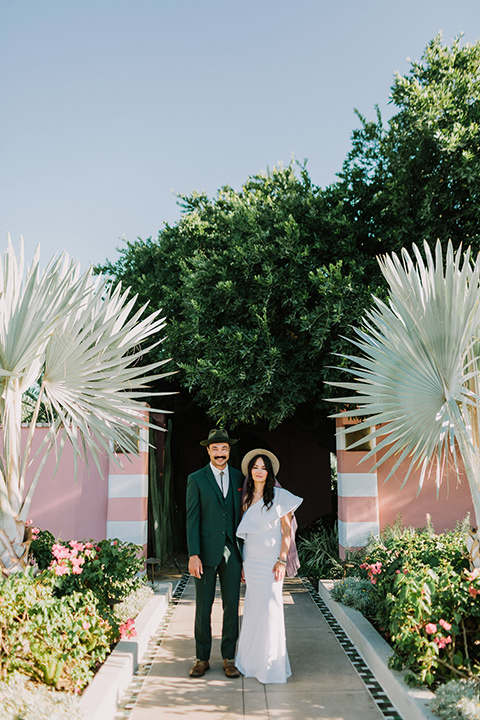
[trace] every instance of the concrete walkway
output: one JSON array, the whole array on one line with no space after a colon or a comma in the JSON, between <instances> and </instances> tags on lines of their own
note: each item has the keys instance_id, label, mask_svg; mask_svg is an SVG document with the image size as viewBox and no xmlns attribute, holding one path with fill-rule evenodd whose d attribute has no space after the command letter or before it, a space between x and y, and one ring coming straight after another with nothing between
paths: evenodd
<instances>
[{"instance_id":1,"label":"concrete walkway","mask_svg":"<svg viewBox=\"0 0 480 720\"><path fill-rule=\"evenodd\" d=\"M170 622L130 715L130 720L177 720L181 717L196 720L320 720L383 720L390 715L382 713L300 579L285 581L284 595L287 641L293 674L285 685L263 685L251 678L227 679L223 674L219 640L221 629L221 601L217 596L213 612L213 630L214 638L210 670L202 679L190 679L189 672L194 660L193 626L194 612L194 584L190 579Z\"/></svg>"}]
</instances>

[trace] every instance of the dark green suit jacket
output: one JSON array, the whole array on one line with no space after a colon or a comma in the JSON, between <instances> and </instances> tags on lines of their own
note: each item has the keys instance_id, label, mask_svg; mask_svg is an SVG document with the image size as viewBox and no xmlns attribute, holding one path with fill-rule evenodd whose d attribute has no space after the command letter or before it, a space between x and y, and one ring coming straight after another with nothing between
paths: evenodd
<instances>
[{"instance_id":1,"label":"dark green suit jacket","mask_svg":"<svg viewBox=\"0 0 480 720\"><path fill-rule=\"evenodd\" d=\"M222 558L227 537L227 523L225 501L209 464L203 468L189 475L187 482L187 542L189 556L198 555L204 565L215 567L219 565ZM228 466L230 484L233 494L234 524L235 530L238 525L240 518L241 503L244 478L242 472ZM237 537L229 539L238 545Z\"/></svg>"}]
</instances>

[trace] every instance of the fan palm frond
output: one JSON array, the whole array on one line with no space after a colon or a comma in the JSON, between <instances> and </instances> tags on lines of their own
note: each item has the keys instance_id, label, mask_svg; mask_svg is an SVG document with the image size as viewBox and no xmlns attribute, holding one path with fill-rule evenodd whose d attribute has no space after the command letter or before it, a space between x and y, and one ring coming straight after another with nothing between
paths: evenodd
<instances>
[{"instance_id":1,"label":"fan palm frond","mask_svg":"<svg viewBox=\"0 0 480 720\"><path fill-rule=\"evenodd\" d=\"M90 270L80 276L77 263L71 262L66 254L52 260L44 270L40 270L38 249L30 266L25 268L23 246L17 259L10 239L0 267L0 421L3 432L3 450L0 454L0 565L16 564L12 554L21 548L30 502L49 451L56 447L58 458L67 438L73 446L75 466L79 457L86 459L89 452L99 467L98 453L103 452L116 461L115 449L137 452L138 428L149 424L145 414L145 398L152 395L146 384L170 374L157 372L166 360L143 366L138 362L142 356L161 341L160 334L166 322L159 311L146 315L145 307L134 312L135 298L120 287L111 288L104 278L93 278ZM42 405L50 412L51 426L42 447L43 454L37 472L26 493L25 482L37 417ZM28 438L23 448L21 442L22 398L30 388L35 388Z\"/></svg>"},{"instance_id":2,"label":"fan palm frond","mask_svg":"<svg viewBox=\"0 0 480 720\"><path fill-rule=\"evenodd\" d=\"M478 342L480 322L480 257L472 264L469 251L463 254L460 247L454 254L452 243L448 243L444 265L441 244L437 242L434 256L424 243L425 261L417 247L413 247L414 259L403 249L400 258L394 254L379 259L381 270L389 285L388 304L374 298L374 308L366 314L362 328L356 330L356 338L352 341L361 353L347 357L353 365L348 371L355 380L335 384L353 393L334 401L355 405L354 409L340 412L336 416L351 416L361 418L356 428L371 428L374 445L368 457L378 453L375 468L393 455L395 460L389 478L405 459L409 459L409 474L413 467L422 467L420 484L432 459L436 458L440 466L449 454L456 458L456 448L460 449L470 483L478 484L468 467L479 445L478 409L480 404Z\"/></svg>"}]
</instances>

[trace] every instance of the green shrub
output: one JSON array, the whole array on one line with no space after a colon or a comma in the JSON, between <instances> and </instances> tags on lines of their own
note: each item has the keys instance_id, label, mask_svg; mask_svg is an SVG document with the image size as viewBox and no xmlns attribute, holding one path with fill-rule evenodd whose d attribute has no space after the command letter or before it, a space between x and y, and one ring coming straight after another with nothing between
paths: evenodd
<instances>
[{"instance_id":1,"label":"green shrub","mask_svg":"<svg viewBox=\"0 0 480 720\"><path fill-rule=\"evenodd\" d=\"M30 529L32 537L30 548L31 559L33 559L39 570L46 570L52 561L52 548L55 542L55 538L51 532L34 527Z\"/></svg>"},{"instance_id":2,"label":"green shrub","mask_svg":"<svg viewBox=\"0 0 480 720\"><path fill-rule=\"evenodd\" d=\"M91 591L76 592L59 599L53 594L51 584L43 584L42 578L34 578L31 570L23 574L14 574L0 581L0 677L4 679L18 671L46 685L79 691L92 679L95 664L103 662L109 651L111 643L117 631L100 615L97 599Z\"/></svg>"},{"instance_id":3,"label":"green shrub","mask_svg":"<svg viewBox=\"0 0 480 720\"><path fill-rule=\"evenodd\" d=\"M335 601L358 610L367 617L373 616L375 612L375 589L369 581L351 576L335 583L331 591L331 596Z\"/></svg>"},{"instance_id":4,"label":"green shrub","mask_svg":"<svg viewBox=\"0 0 480 720\"><path fill-rule=\"evenodd\" d=\"M478 629L480 620L480 604L476 598L480 593L480 571L471 572L466 542L466 523L451 532L436 535L431 524L427 523L426 529L417 530L397 525L383 533L380 539L371 538L361 568L364 578L369 579L376 591L376 620L389 634L395 652L390 662L395 669L410 668L409 680L431 685L457 677L467 678L480 673L480 650Z\"/></svg>"},{"instance_id":5,"label":"green shrub","mask_svg":"<svg viewBox=\"0 0 480 720\"><path fill-rule=\"evenodd\" d=\"M143 583L119 604L115 606L114 611L115 615L121 623L126 623L130 618L135 618L154 594L153 589L145 583Z\"/></svg>"},{"instance_id":6,"label":"green shrub","mask_svg":"<svg viewBox=\"0 0 480 720\"><path fill-rule=\"evenodd\" d=\"M297 539L297 549L301 565L299 573L313 578L338 578L343 576L343 568L339 556L338 533L338 527L337 523L331 528L325 526L320 519L310 528L301 530Z\"/></svg>"},{"instance_id":7,"label":"green shrub","mask_svg":"<svg viewBox=\"0 0 480 720\"><path fill-rule=\"evenodd\" d=\"M40 569L49 569L53 575L57 595L61 597L74 592L84 592L86 588L92 590L105 609L115 602L120 601L140 586L139 573L144 569L144 561L141 555L141 546L115 539L109 540L79 542L74 540L51 542L53 536L47 531L39 531L31 545L32 559Z\"/></svg>"},{"instance_id":8,"label":"green shrub","mask_svg":"<svg viewBox=\"0 0 480 720\"><path fill-rule=\"evenodd\" d=\"M54 691L46 686L32 684L26 676L16 673L4 681L0 681L0 704L2 720L84 720L84 714L77 697L64 693Z\"/></svg>"},{"instance_id":9,"label":"green shrub","mask_svg":"<svg viewBox=\"0 0 480 720\"><path fill-rule=\"evenodd\" d=\"M431 704L431 710L443 720L478 720L480 717L480 682L476 679L472 679L466 680L453 680L439 687L434 700Z\"/></svg>"}]
</instances>

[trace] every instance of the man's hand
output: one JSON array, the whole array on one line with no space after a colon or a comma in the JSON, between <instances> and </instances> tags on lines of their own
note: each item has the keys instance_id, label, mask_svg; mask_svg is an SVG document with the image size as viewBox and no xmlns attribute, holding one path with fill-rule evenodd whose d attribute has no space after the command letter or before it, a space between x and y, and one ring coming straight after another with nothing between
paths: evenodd
<instances>
[{"instance_id":1,"label":"man's hand","mask_svg":"<svg viewBox=\"0 0 480 720\"><path fill-rule=\"evenodd\" d=\"M203 573L203 567L199 555L189 556L188 569L189 573L194 577L199 579Z\"/></svg>"}]
</instances>

